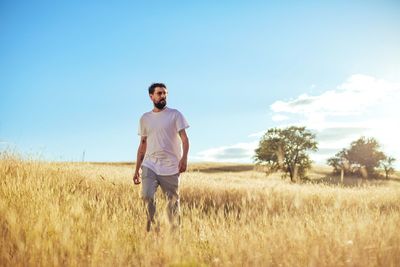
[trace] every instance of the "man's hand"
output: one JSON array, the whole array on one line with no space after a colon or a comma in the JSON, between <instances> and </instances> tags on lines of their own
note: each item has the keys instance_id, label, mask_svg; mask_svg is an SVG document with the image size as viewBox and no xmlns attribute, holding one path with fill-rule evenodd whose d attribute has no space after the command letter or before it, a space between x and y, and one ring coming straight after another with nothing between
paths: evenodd
<instances>
[{"instance_id":1,"label":"man's hand","mask_svg":"<svg viewBox=\"0 0 400 267\"><path fill-rule=\"evenodd\" d=\"M179 165L178 165L180 173L185 172L187 168L187 158L189 147L189 142L185 129L183 129L179 131L179 134L180 138L181 138L183 151L181 160L179 161Z\"/></svg>"},{"instance_id":2,"label":"man's hand","mask_svg":"<svg viewBox=\"0 0 400 267\"><path fill-rule=\"evenodd\" d=\"M187 167L187 160L186 158L182 158L179 162L178 168L179 166L179 172L182 173L186 171Z\"/></svg>"},{"instance_id":3,"label":"man's hand","mask_svg":"<svg viewBox=\"0 0 400 267\"><path fill-rule=\"evenodd\" d=\"M139 172L135 172L134 176L133 177L133 181L135 185L139 185L141 182L141 176Z\"/></svg>"}]
</instances>

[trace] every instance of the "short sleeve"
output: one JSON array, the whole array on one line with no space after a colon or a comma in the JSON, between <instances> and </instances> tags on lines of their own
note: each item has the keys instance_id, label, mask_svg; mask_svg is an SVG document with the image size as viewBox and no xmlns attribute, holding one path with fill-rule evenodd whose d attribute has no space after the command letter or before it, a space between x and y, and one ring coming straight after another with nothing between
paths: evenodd
<instances>
[{"instance_id":1,"label":"short sleeve","mask_svg":"<svg viewBox=\"0 0 400 267\"><path fill-rule=\"evenodd\" d=\"M147 134L145 122L143 117L142 116L139 123L138 134L138 135L143 136L147 136Z\"/></svg>"},{"instance_id":2,"label":"short sleeve","mask_svg":"<svg viewBox=\"0 0 400 267\"><path fill-rule=\"evenodd\" d=\"M182 131L180 130L185 129L189 127L189 124L188 123L182 114L178 111L177 110L176 119L176 128L177 132Z\"/></svg>"}]
</instances>

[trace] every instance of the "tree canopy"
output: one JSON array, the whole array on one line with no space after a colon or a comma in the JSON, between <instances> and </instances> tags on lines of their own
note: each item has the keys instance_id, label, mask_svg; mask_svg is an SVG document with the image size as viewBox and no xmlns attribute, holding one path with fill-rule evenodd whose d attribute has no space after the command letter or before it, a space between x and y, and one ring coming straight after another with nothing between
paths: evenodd
<instances>
[{"instance_id":1,"label":"tree canopy","mask_svg":"<svg viewBox=\"0 0 400 267\"><path fill-rule=\"evenodd\" d=\"M395 158L391 157L386 157L381 163L381 167L382 167L385 173L385 178L388 179L392 173L393 174L395 172L395 168L394 170L393 164L395 160Z\"/></svg>"},{"instance_id":2,"label":"tree canopy","mask_svg":"<svg viewBox=\"0 0 400 267\"><path fill-rule=\"evenodd\" d=\"M380 145L376 139L372 138L361 137L357 140L352 142L349 149L344 149L338 153L333 157L327 160L328 165L332 166L334 168L334 172L340 172L341 169L344 169L345 173L350 174L356 174L365 177L373 177L377 175L376 167L377 169L387 157L380 149Z\"/></svg>"},{"instance_id":3,"label":"tree canopy","mask_svg":"<svg viewBox=\"0 0 400 267\"><path fill-rule=\"evenodd\" d=\"M311 167L312 162L307 153L307 151L317 151L317 143L315 139L315 134L312 133L304 127L291 126L286 128L273 128L268 130L261 139L259 143L259 147L255 150L255 160L257 164L267 165L269 173L279 171L283 171L285 175L289 175L291 181L295 181L297 177L304 178L307 170Z\"/></svg>"}]
</instances>

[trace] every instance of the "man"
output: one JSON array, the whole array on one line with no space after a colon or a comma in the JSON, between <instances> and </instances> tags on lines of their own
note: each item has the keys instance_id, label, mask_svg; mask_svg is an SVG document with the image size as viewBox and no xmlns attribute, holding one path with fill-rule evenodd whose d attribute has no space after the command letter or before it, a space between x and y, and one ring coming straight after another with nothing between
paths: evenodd
<instances>
[{"instance_id":1,"label":"man","mask_svg":"<svg viewBox=\"0 0 400 267\"><path fill-rule=\"evenodd\" d=\"M140 184L142 177L142 197L145 202L147 210L147 223L146 228L148 232L155 221L156 204L155 199L156 190L159 185L168 198L168 217L171 224L172 228L177 228L179 224L179 177L180 173L185 172L187 167L187 159L189 147L189 141L185 129L189 127L187 121L178 110L169 108L166 105L167 96L168 92L166 86L162 83L154 83L148 89L150 98L154 106L153 110L143 114L140 120L139 133L141 137L140 144L137 153L137 159L135 172L133 178L134 184ZM142 171L140 174L140 167Z\"/></svg>"}]
</instances>

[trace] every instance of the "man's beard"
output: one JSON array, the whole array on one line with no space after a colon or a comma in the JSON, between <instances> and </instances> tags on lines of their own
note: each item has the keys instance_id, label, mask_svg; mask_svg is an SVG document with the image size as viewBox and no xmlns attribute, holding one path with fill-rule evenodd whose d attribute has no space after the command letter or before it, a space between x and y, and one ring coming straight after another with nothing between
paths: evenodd
<instances>
[{"instance_id":1,"label":"man's beard","mask_svg":"<svg viewBox=\"0 0 400 267\"><path fill-rule=\"evenodd\" d=\"M161 100L157 103L154 102L154 105L157 109L162 110L166 105L166 100Z\"/></svg>"}]
</instances>

